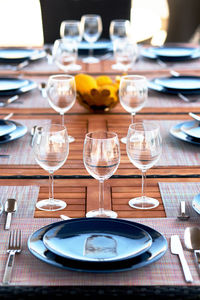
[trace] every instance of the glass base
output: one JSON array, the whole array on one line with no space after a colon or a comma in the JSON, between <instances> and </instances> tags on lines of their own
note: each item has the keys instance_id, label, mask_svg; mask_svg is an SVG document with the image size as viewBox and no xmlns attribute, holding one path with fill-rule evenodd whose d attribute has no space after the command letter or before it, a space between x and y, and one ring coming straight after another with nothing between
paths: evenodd
<instances>
[{"instance_id":1,"label":"glass base","mask_svg":"<svg viewBox=\"0 0 200 300\"><path fill-rule=\"evenodd\" d=\"M90 56L85 58L84 57L83 62L86 63L93 64L94 63L98 63L100 60L96 57Z\"/></svg>"},{"instance_id":2,"label":"glass base","mask_svg":"<svg viewBox=\"0 0 200 300\"><path fill-rule=\"evenodd\" d=\"M123 137L123 139L122 137L120 141L125 144L127 143L127 137Z\"/></svg>"},{"instance_id":3,"label":"glass base","mask_svg":"<svg viewBox=\"0 0 200 300\"><path fill-rule=\"evenodd\" d=\"M89 211L86 215L86 217L95 217L110 218L117 218L117 213L111 210L91 210L93 211Z\"/></svg>"},{"instance_id":4,"label":"glass base","mask_svg":"<svg viewBox=\"0 0 200 300\"><path fill-rule=\"evenodd\" d=\"M110 67L114 70L120 70L121 72L122 68L122 65L118 63L113 65Z\"/></svg>"},{"instance_id":5,"label":"glass base","mask_svg":"<svg viewBox=\"0 0 200 300\"><path fill-rule=\"evenodd\" d=\"M68 136L68 140L70 144L71 143L75 141L75 138L71 136Z\"/></svg>"},{"instance_id":6,"label":"glass base","mask_svg":"<svg viewBox=\"0 0 200 300\"><path fill-rule=\"evenodd\" d=\"M129 201L129 206L130 206L137 209L151 209L157 207L159 205L159 201L156 199L144 196L145 197L140 197L134 198Z\"/></svg>"},{"instance_id":7,"label":"glass base","mask_svg":"<svg viewBox=\"0 0 200 300\"><path fill-rule=\"evenodd\" d=\"M78 71L82 69L82 66L77 64L71 64L68 69L68 71Z\"/></svg>"},{"instance_id":8,"label":"glass base","mask_svg":"<svg viewBox=\"0 0 200 300\"><path fill-rule=\"evenodd\" d=\"M64 209L67 205L64 201L55 199L52 201L48 200L50 199L44 199L46 200L41 200L36 203L36 207L40 210L47 211L55 211Z\"/></svg>"}]
</instances>

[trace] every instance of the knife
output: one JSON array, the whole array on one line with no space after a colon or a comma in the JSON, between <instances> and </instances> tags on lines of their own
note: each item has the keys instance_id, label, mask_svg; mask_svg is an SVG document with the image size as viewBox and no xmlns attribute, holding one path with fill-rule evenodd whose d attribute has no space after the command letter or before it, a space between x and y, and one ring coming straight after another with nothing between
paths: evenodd
<instances>
[{"instance_id":1,"label":"knife","mask_svg":"<svg viewBox=\"0 0 200 300\"><path fill-rule=\"evenodd\" d=\"M192 282L193 280L190 270L184 255L183 250L180 239L178 235L174 235L172 236L171 237L171 253L174 254L178 255L181 263L182 267L186 282Z\"/></svg>"}]
</instances>

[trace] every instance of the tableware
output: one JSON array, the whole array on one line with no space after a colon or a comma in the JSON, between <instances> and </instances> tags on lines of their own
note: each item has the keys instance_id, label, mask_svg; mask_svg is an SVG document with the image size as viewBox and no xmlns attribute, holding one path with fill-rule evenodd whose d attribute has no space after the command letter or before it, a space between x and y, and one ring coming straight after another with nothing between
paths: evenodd
<instances>
[{"instance_id":1,"label":"tableware","mask_svg":"<svg viewBox=\"0 0 200 300\"><path fill-rule=\"evenodd\" d=\"M4 107L17 100L19 97L20 96L16 95L14 96L13 96L1 102L0 103L0 107Z\"/></svg>"},{"instance_id":2,"label":"tableware","mask_svg":"<svg viewBox=\"0 0 200 300\"><path fill-rule=\"evenodd\" d=\"M37 49L23 48L1 48L0 51L0 63L18 64L23 62L26 61L34 61L42 58L45 57L46 54L44 50Z\"/></svg>"},{"instance_id":3,"label":"tableware","mask_svg":"<svg viewBox=\"0 0 200 300\"><path fill-rule=\"evenodd\" d=\"M199 58L200 56L200 50L199 48L189 47L168 46L165 46L161 47L154 47L144 48L141 52L141 53L145 58L154 59L152 60L160 59L164 61L175 61L185 61Z\"/></svg>"},{"instance_id":4,"label":"tableware","mask_svg":"<svg viewBox=\"0 0 200 300\"><path fill-rule=\"evenodd\" d=\"M1 136L0 137L0 144L4 144L5 143L10 142L19 138L23 137L27 132L27 128L26 126L15 121L9 121L12 122L16 127L17 128L8 134Z\"/></svg>"},{"instance_id":5,"label":"tableware","mask_svg":"<svg viewBox=\"0 0 200 300\"><path fill-rule=\"evenodd\" d=\"M114 174L118 167L120 162L120 150L118 137L116 133L103 131L97 131L95 132L91 132L86 135L84 140L83 155L83 159L84 165L89 174L93 177L99 181L99 209L90 211L85 215L88 217L106 217L115 218L117 217L117 213L111 210L104 210L104 181L111 177Z\"/></svg>"},{"instance_id":6,"label":"tableware","mask_svg":"<svg viewBox=\"0 0 200 300\"><path fill-rule=\"evenodd\" d=\"M156 164L159 159L161 155L162 149L162 140L160 134L160 129L156 124L149 122L143 121L145 122L131 124L128 131L126 149L128 157L132 164L136 167L142 171L142 193L141 197L137 197L129 200L129 205L134 208L139 209L151 209L157 207L159 204L159 200L145 196L146 175L146 171Z\"/></svg>"},{"instance_id":7,"label":"tableware","mask_svg":"<svg viewBox=\"0 0 200 300\"><path fill-rule=\"evenodd\" d=\"M38 88L44 98L48 97L47 96L46 90L46 86L47 86L45 82L42 82L38 84Z\"/></svg>"},{"instance_id":8,"label":"tableware","mask_svg":"<svg viewBox=\"0 0 200 300\"><path fill-rule=\"evenodd\" d=\"M98 63L99 61L99 59L98 58L93 56L93 49L92 44L96 42L99 38L102 32L102 20L100 15L92 14L86 14L88 15L83 15L81 18L81 26L83 34L83 38L90 44L89 52L89 56L83 59L83 62L88 63Z\"/></svg>"},{"instance_id":9,"label":"tableware","mask_svg":"<svg viewBox=\"0 0 200 300\"><path fill-rule=\"evenodd\" d=\"M111 55L113 50L112 42L107 40L103 40L103 39L99 41L98 41L91 45L91 44L85 41L81 41L78 45L78 54L83 55L87 55L91 46L92 50L93 48L93 53L96 55L102 55L104 58L104 55ZM102 60L102 57L99 58Z\"/></svg>"},{"instance_id":10,"label":"tableware","mask_svg":"<svg viewBox=\"0 0 200 300\"><path fill-rule=\"evenodd\" d=\"M184 255L183 250L180 239L178 235L175 235L171 236L171 253L179 256L180 262L182 267L186 282L193 282L193 279L188 265Z\"/></svg>"},{"instance_id":11,"label":"tableware","mask_svg":"<svg viewBox=\"0 0 200 300\"><path fill-rule=\"evenodd\" d=\"M129 20L121 19L115 19L117 20L112 20L109 27L109 32L111 41L113 42L117 39L127 39L130 35L131 25L130 27L130 22Z\"/></svg>"},{"instance_id":12,"label":"tableware","mask_svg":"<svg viewBox=\"0 0 200 300\"><path fill-rule=\"evenodd\" d=\"M119 96L120 102L122 106L125 110L131 114L131 123L133 124L135 120L135 116L137 112L141 110L144 106L147 100L148 94L148 90L147 81L145 77L144 76L136 75L128 75L126 76L122 76L120 81L119 92ZM121 137L121 142L126 144L127 140L127 137L123 137L122 139Z\"/></svg>"},{"instance_id":13,"label":"tableware","mask_svg":"<svg viewBox=\"0 0 200 300\"><path fill-rule=\"evenodd\" d=\"M196 195L195 196L192 202L192 206L195 211L199 214L200 214L200 193Z\"/></svg>"},{"instance_id":14,"label":"tableware","mask_svg":"<svg viewBox=\"0 0 200 300\"><path fill-rule=\"evenodd\" d=\"M17 95L30 91L35 88L37 87L36 83L30 80L17 78L7 77L0 77L0 96L8 96Z\"/></svg>"},{"instance_id":15,"label":"tableware","mask_svg":"<svg viewBox=\"0 0 200 300\"><path fill-rule=\"evenodd\" d=\"M14 130L16 129L16 125L12 122L1 119L0 120L0 137L6 134L8 134Z\"/></svg>"},{"instance_id":16,"label":"tableware","mask_svg":"<svg viewBox=\"0 0 200 300\"><path fill-rule=\"evenodd\" d=\"M200 77L198 76L193 76L179 75L181 76L176 76L164 77L156 78L155 81L158 84L164 87L168 90L179 91L183 92L186 91L193 91L200 92Z\"/></svg>"},{"instance_id":17,"label":"tableware","mask_svg":"<svg viewBox=\"0 0 200 300\"><path fill-rule=\"evenodd\" d=\"M181 127L181 131L182 131L187 135L193 138L198 139L199 139L199 143L200 141L200 126L199 122L195 121L186 121L188 122L184 122L184 123Z\"/></svg>"},{"instance_id":18,"label":"tableware","mask_svg":"<svg viewBox=\"0 0 200 300\"><path fill-rule=\"evenodd\" d=\"M134 222L130 222L134 225L144 230L149 233L152 239L152 244L150 248L144 253L133 258L121 261L101 263L91 262L78 261L66 258L59 256L48 250L45 246L43 242L43 236L47 231L64 222L74 223L75 222L81 222L86 219L75 219L57 222L43 227L36 231L29 237L28 242L28 248L31 253L37 258L48 264L61 268L66 269L77 271L86 272L106 273L113 272L118 272L137 269L148 265L155 262L162 257L165 253L168 247L167 241L163 235L157 231L150 227L145 225ZM124 223L129 224L130 221L123 220L119 219L111 219L120 223ZM100 219L98 218L93 218L93 223L98 223ZM90 218L85 220L91 220Z\"/></svg>"},{"instance_id":19,"label":"tableware","mask_svg":"<svg viewBox=\"0 0 200 300\"><path fill-rule=\"evenodd\" d=\"M200 116L197 115L191 112L190 111L189 116L190 116L198 122L200 122Z\"/></svg>"},{"instance_id":20,"label":"tableware","mask_svg":"<svg viewBox=\"0 0 200 300\"><path fill-rule=\"evenodd\" d=\"M36 207L41 210L48 211L53 211L60 210L66 207L66 202L62 200L54 199L53 179L53 175L55 171L62 167L67 159L69 151L69 145L67 132L66 128L62 125L58 124L50 124L52 125L47 124L42 127L37 127L34 139L33 146L33 151L36 162L45 170L49 172L49 199L41 200L36 203Z\"/></svg>"},{"instance_id":21,"label":"tableware","mask_svg":"<svg viewBox=\"0 0 200 300\"><path fill-rule=\"evenodd\" d=\"M8 230L10 229L12 215L15 211L16 213L17 207L17 203L16 199L12 198L8 198L10 199L7 199L5 203L5 207L4 209L7 214L6 219L5 228L3 229Z\"/></svg>"},{"instance_id":22,"label":"tableware","mask_svg":"<svg viewBox=\"0 0 200 300\"><path fill-rule=\"evenodd\" d=\"M33 147L34 140L36 131L37 125L34 125L31 129L31 134L32 138L31 139L31 146Z\"/></svg>"},{"instance_id":23,"label":"tableware","mask_svg":"<svg viewBox=\"0 0 200 300\"><path fill-rule=\"evenodd\" d=\"M196 145L200 146L200 143L198 139L193 138L189 136L181 130L182 126L186 123L184 122L180 123L179 123L171 127L169 132L170 132L171 135L176 138L183 141Z\"/></svg>"},{"instance_id":24,"label":"tableware","mask_svg":"<svg viewBox=\"0 0 200 300\"><path fill-rule=\"evenodd\" d=\"M14 113L10 113L4 117L3 116L3 120L7 120L11 118L12 117Z\"/></svg>"},{"instance_id":25,"label":"tableware","mask_svg":"<svg viewBox=\"0 0 200 300\"><path fill-rule=\"evenodd\" d=\"M10 232L9 239L7 254L8 252L9 254L6 265L3 278L3 284L10 284L12 272L13 266L14 266L15 256L16 253L20 253L22 250L22 245L21 247L22 241L22 234L20 229L18 229Z\"/></svg>"},{"instance_id":26,"label":"tableware","mask_svg":"<svg viewBox=\"0 0 200 300\"><path fill-rule=\"evenodd\" d=\"M180 212L180 213L177 217L179 220L186 221L190 218L190 216L186 214L185 206L185 202L183 199L180 204L180 209L181 207Z\"/></svg>"},{"instance_id":27,"label":"tableware","mask_svg":"<svg viewBox=\"0 0 200 300\"><path fill-rule=\"evenodd\" d=\"M47 95L50 106L61 115L61 123L64 127L64 115L67 111L71 109L74 104L76 100L76 88L75 79L73 76L69 75L53 75L49 77L46 90ZM75 138L71 136L68 136L69 142L71 142L75 141Z\"/></svg>"},{"instance_id":28,"label":"tableware","mask_svg":"<svg viewBox=\"0 0 200 300\"><path fill-rule=\"evenodd\" d=\"M200 271L200 228L198 227L187 227L184 232L184 240L186 248L193 251L194 253L195 259L197 263L199 273Z\"/></svg>"},{"instance_id":29,"label":"tableware","mask_svg":"<svg viewBox=\"0 0 200 300\"><path fill-rule=\"evenodd\" d=\"M82 34L81 25L80 21L76 20L65 20L61 22L60 29L60 35L63 40L63 38L65 39L71 42L71 41L75 41L77 44L81 41L82 37Z\"/></svg>"},{"instance_id":30,"label":"tableware","mask_svg":"<svg viewBox=\"0 0 200 300\"><path fill-rule=\"evenodd\" d=\"M43 237L43 243L50 251L60 256L76 260L77 261L100 262L113 262L135 257L147 251L152 244L152 240L149 234L142 229L132 224L113 222L108 219L101 218L97 223L93 219L89 218L79 222L69 223L64 222L46 232Z\"/></svg>"}]
</instances>

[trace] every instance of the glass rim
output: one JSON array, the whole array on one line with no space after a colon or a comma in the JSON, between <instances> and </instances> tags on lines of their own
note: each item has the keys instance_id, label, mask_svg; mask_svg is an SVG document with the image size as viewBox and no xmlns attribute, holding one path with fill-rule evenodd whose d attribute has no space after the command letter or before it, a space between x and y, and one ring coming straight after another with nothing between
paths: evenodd
<instances>
[{"instance_id":1,"label":"glass rim","mask_svg":"<svg viewBox=\"0 0 200 300\"><path fill-rule=\"evenodd\" d=\"M49 123L51 124L46 123L43 125L37 125L36 127L36 131L38 131L38 132L42 130L38 128L42 128L45 129L45 132L49 132L54 133L55 131L55 133L59 132L66 131L67 134L67 129L65 125L60 124L56 123ZM60 130L51 130L53 131L48 130L48 126L50 129L52 126L59 127L60 127Z\"/></svg>"},{"instance_id":2,"label":"glass rim","mask_svg":"<svg viewBox=\"0 0 200 300\"><path fill-rule=\"evenodd\" d=\"M86 14L82 16L81 19L87 17L92 17L90 18L99 17L101 18L101 15L97 14Z\"/></svg>"},{"instance_id":3,"label":"glass rim","mask_svg":"<svg viewBox=\"0 0 200 300\"><path fill-rule=\"evenodd\" d=\"M129 125L129 129L137 131L139 131L137 132L144 131L144 129L142 130L142 128L140 129L139 127L138 129L134 127L141 125L144 125L142 124L149 126L147 125L154 127L150 129L151 128L147 128L147 130L145 127L145 131L152 131L159 130L160 128L160 127L157 123L150 121L144 121L142 122L143 121L139 122L133 123Z\"/></svg>"},{"instance_id":4,"label":"glass rim","mask_svg":"<svg viewBox=\"0 0 200 300\"><path fill-rule=\"evenodd\" d=\"M113 19L110 23L110 24L115 22L122 23L127 23L125 22L130 23L130 20L126 19Z\"/></svg>"},{"instance_id":5,"label":"glass rim","mask_svg":"<svg viewBox=\"0 0 200 300\"><path fill-rule=\"evenodd\" d=\"M78 20L63 20L61 23L61 25L67 23L71 24L69 23L73 24L76 24L81 22Z\"/></svg>"},{"instance_id":6,"label":"glass rim","mask_svg":"<svg viewBox=\"0 0 200 300\"><path fill-rule=\"evenodd\" d=\"M85 139L87 138L93 140L107 140L111 139L109 140L116 138L118 139L118 137L117 133L111 131L107 131L100 130L96 131L89 132L85 135ZM104 138L100 138L90 137L89 135L93 134L97 134L99 133L106 134L110 134L114 135L112 137Z\"/></svg>"},{"instance_id":7,"label":"glass rim","mask_svg":"<svg viewBox=\"0 0 200 300\"><path fill-rule=\"evenodd\" d=\"M53 75L49 76L48 81L53 80L57 80L55 79L60 80L68 80L73 79L74 81L74 76L67 74L55 74L57 75ZM61 79L62 78L64 79Z\"/></svg>"},{"instance_id":8,"label":"glass rim","mask_svg":"<svg viewBox=\"0 0 200 300\"><path fill-rule=\"evenodd\" d=\"M126 81L130 80L128 81L134 80L136 81L139 80L137 81L142 80L147 81L147 78L145 76L141 75L125 75L123 76L122 76L120 81L123 80L128 80Z\"/></svg>"}]
</instances>

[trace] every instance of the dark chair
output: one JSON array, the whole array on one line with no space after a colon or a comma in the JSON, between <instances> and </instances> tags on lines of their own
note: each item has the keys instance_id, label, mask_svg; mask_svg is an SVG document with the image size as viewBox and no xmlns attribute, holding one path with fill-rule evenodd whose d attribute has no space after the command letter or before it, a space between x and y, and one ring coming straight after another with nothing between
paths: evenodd
<instances>
[{"instance_id":1,"label":"dark chair","mask_svg":"<svg viewBox=\"0 0 200 300\"><path fill-rule=\"evenodd\" d=\"M111 20L116 19L126 19L130 20L131 0L40 0L42 16L43 23L44 43L52 43L58 38L60 38L60 25L63 20L80 20L81 16L85 14L97 14L101 15L103 23L103 30L102 34L100 38L105 39L109 39L109 27Z\"/></svg>"}]
</instances>

